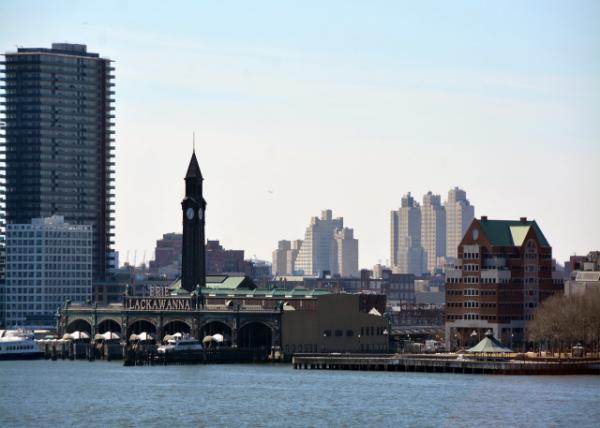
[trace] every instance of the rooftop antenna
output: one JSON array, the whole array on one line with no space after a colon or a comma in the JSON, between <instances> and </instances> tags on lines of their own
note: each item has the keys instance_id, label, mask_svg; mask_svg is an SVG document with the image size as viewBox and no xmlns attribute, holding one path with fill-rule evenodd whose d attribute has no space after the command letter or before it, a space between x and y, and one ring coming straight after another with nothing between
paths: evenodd
<instances>
[{"instance_id":1,"label":"rooftop antenna","mask_svg":"<svg viewBox=\"0 0 600 428\"><path fill-rule=\"evenodd\" d=\"M193 151L195 154L195 132L193 132Z\"/></svg>"}]
</instances>

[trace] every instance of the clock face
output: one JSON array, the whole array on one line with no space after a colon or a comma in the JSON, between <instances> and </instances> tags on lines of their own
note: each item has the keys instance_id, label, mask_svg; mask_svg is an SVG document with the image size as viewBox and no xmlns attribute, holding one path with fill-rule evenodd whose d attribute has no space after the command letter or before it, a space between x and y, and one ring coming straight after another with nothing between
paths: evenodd
<instances>
[{"instance_id":1,"label":"clock face","mask_svg":"<svg viewBox=\"0 0 600 428\"><path fill-rule=\"evenodd\" d=\"M190 207L191 208L188 208L186 212L186 216L188 220L192 220L194 217L194 209Z\"/></svg>"},{"instance_id":2,"label":"clock face","mask_svg":"<svg viewBox=\"0 0 600 428\"><path fill-rule=\"evenodd\" d=\"M203 218L203 212L202 208L199 208L198 211L198 217L201 221Z\"/></svg>"}]
</instances>

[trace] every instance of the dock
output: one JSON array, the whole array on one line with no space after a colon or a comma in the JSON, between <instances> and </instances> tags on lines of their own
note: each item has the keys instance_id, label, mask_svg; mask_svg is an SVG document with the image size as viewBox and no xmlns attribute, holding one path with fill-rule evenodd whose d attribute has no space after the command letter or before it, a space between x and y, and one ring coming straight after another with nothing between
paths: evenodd
<instances>
[{"instance_id":1,"label":"dock","mask_svg":"<svg viewBox=\"0 0 600 428\"><path fill-rule=\"evenodd\" d=\"M295 369L346 370L369 371L416 372L471 374L524 375L547 375L600 374L600 358L500 358L467 356L463 357L450 354L435 355L425 354L296 354L291 361Z\"/></svg>"}]
</instances>

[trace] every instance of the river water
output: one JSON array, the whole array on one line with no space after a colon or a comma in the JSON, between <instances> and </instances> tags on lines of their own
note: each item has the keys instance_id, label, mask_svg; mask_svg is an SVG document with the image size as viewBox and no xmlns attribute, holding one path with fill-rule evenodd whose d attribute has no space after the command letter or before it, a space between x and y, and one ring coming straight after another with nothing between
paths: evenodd
<instances>
[{"instance_id":1,"label":"river water","mask_svg":"<svg viewBox=\"0 0 600 428\"><path fill-rule=\"evenodd\" d=\"M600 427L600 376L534 376L528 377L448 374L294 370L290 365L218 365L123 367L120 362L52 361L0 361L0 427L77 426L100 427L259 426L412 426L416 427L459 426L555 426Z\"/></svg>"}]
</instances>

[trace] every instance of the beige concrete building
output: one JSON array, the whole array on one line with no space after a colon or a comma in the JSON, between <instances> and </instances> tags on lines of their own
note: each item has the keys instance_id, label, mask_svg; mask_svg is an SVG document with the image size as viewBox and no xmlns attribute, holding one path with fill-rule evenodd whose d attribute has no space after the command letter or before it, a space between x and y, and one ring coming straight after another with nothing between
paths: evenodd
<instances>
[{"instance_id":1,"label":"beige concrete building","mask_svg":"<svg viewBox=\"0 0 600 428\"><path fill-rule=\"evenodd\" d=\"M421 244L425 252L426 260L425 264L428 272L433 273L438 269L442 269L443 265L439 265L439 261L444 259L446 254L446 214L445 209L442 205L440 195L435 195L430 191L423 196L423 203L421 209Z\"/></svg>"},{"instance_id":2,"label":"beige concrete building","mask_svg":"<svg viewBox=\"0 0 600 428\"><path fill-rule=\"evenodd\" d=\"M397 210L391 212L391 260L392 270L396 273L408 273L418 275L423 273L425 266L425 254L421 242L421 210L419 205L409 193L402 197L401 207Z\"/></svg>"},{"instance_id":3,"label":"beige concrete building","mask_svg":"<svg viewBox=\"0 0 600 428\"><path fill-rule=\"evenodd\" d=\"M294 275L294 265L299 252L299 250L302 244L302 240L295 240L291 242L287 240L282 240L278 242L278 248L272 252L272 273L274 276L283 275Z\"/></svg>"},{"instance_id":4,"label":"beige concrete building","mask_svg":"<svg viewBox=\"0 0 600 428\"><path fill-rule=\"evenodd\" d=\"M305 232L305 238L300 247L294 268L294 272L305 276L321 276L325 271L333 275L340 274L342 268L350 276L358 276L358 240L354 238L352 229L344 228L343 217L333 218L331 210L323 210L320 217L312 217L310 223Z\"/></svg>"},{"instance_id":5,"label":"beige concrete building","mask_svg":"<svg viewBox=\"0 0 600 428\"><path fill-rule=\"evenodd\" d=\"M304 307L296 308L292 305L285 305L282 315L282 334L281 338L283 354L288 358L295 353L336 352L384 352L388 351L389 326L386 318L382 316L385 306L385 297L380 295L342 294L321 295L309 305L303 302Z\"/></svg>"},{"instance_id":6,"label":"beige concrete building","mask_svg":"<svg viewBox=\"0 0 600 428\"><path fill-rule=\"evenodd\" d=\"M344 228L335 232L335 251L337 255L337 264L335 267L334 272L345 278L350 277L359 277L359 267L358 262L359 258L358 247L358 240L353 237L353 229L348 228Z\"/></svg>"},{"instance_id":7,"label":"beige concrete building","mask_svg":"<svg viewBox=\"0 0 600 428\"><path fill-rule=\"evenodd\" d=\"M474 218L474 206L472 206L466 196L466 192L456 186L448 192L448 198L445 204L446 220L446 256L457 259L457 251L467 229Z\"/></svg>"}]
</instances>

